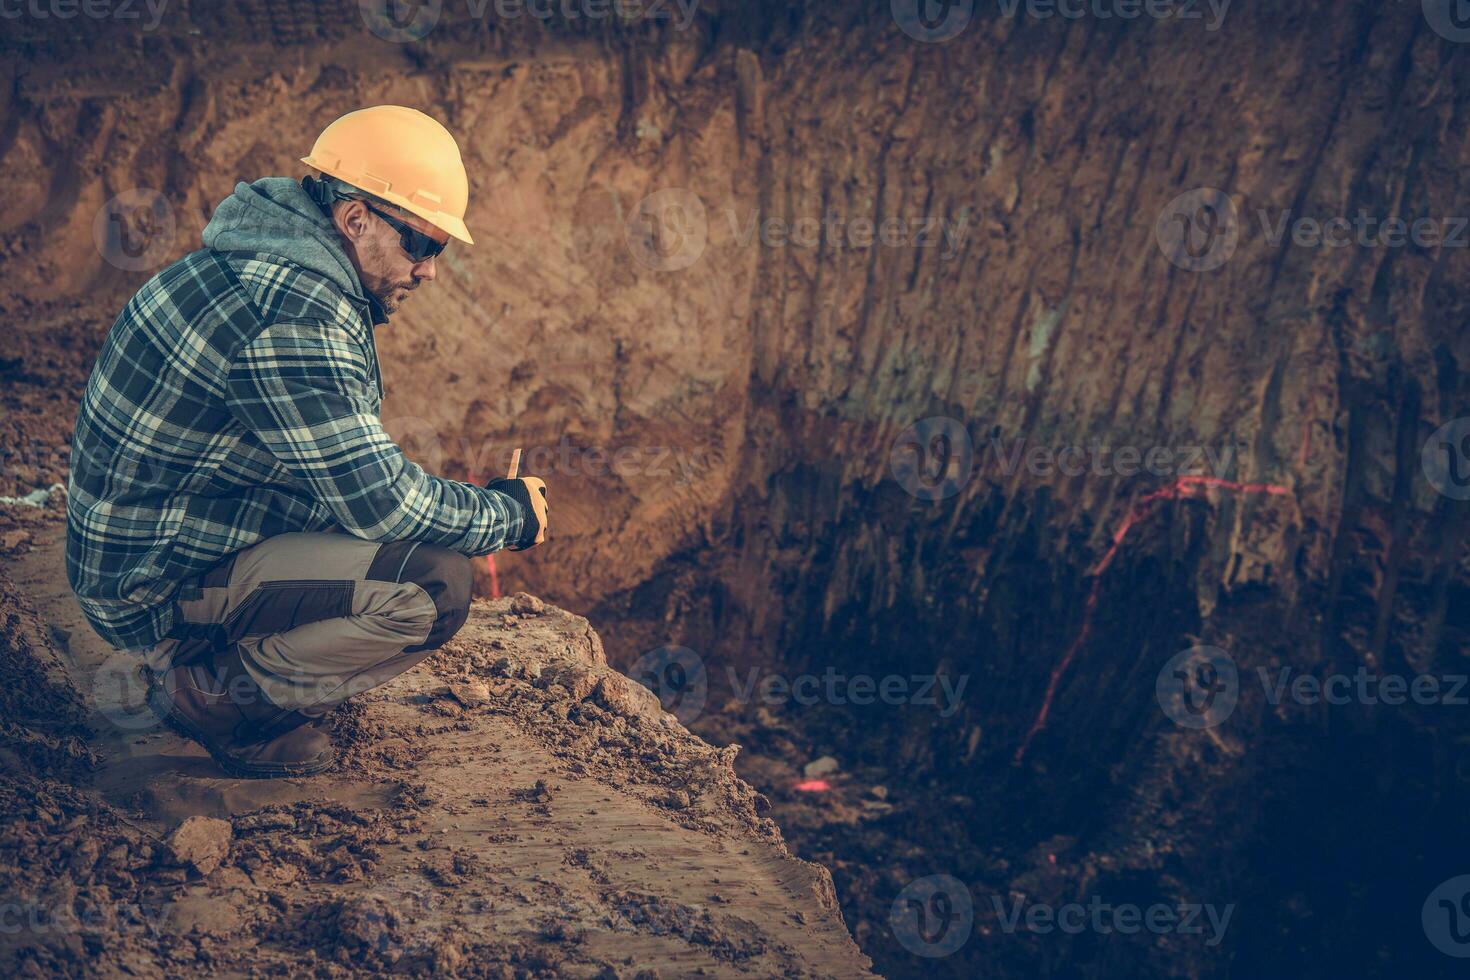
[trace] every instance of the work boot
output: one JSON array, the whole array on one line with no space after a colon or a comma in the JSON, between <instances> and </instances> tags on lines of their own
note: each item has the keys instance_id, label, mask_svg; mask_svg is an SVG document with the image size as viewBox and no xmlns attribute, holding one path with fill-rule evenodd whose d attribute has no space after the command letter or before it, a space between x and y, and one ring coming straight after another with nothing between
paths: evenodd
<instances>
[{"instance_id":1,"label":"work boot","mask_svg":"<svg viewBox=\"0 0 1470 980\"><path fill-rule=\"evenodd\" d=\"M273 706L245 670L234 648L229 653L216 656L212 666L207 663L174 667L152 680L147 700L152 711L172 730L202 745L227 773L242 778L273 778L310 775L327 769L335 759L329 737L313 723L319 719Z\"/></svg>"}]
</instances>

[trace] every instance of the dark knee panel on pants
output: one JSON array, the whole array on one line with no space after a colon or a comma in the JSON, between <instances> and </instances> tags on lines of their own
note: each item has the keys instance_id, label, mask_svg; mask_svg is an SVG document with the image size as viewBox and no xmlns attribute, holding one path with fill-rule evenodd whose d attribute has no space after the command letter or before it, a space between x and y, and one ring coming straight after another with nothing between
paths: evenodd
<instances>
[{"instance_id":1,"label":"dark knee panel on pants","mask_svg":"<svg viewBox=\"0 0 1470 980\"><path fill-rule=\"evenodd\" d=\"M424 643L406 648L405 653L436 649L453 637L466 622L472 592L473 576L470 560L462 555L440 546L414 542L393 542L382 546L369 567L367 578L380 581L411 582L423 588L437 607L435 622Z\"/></svg>"}]
</instances>

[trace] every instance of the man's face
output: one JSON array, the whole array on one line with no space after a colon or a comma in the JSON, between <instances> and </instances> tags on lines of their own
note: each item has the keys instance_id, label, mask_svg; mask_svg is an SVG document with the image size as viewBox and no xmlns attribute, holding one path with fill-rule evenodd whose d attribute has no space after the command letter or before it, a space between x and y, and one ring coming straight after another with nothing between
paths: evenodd
<instances>
[{"instance_id":1,"label":"man's face","mask_svg":"<svg viewBox=\"0 0 1470 980\"><path fill-rule=\"evenodd\" d=\"M417 262L405 251L398 231L371 211L359 200L338 203L334 217L364 287L390 315L396 312L412 290L417 288L421 282L433 280L436 276L435 259L431 257ZM448 235L417 216L395 208L375 205L394 218L442 243L448 240Z\"/></svg>"}]
</instances>

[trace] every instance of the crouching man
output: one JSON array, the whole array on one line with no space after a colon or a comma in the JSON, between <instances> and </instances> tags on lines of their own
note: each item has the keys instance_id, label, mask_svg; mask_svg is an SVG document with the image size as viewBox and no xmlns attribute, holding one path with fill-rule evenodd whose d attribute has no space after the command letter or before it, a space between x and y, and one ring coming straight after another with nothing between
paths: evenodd
<instances>
[{"instance_id":1,"label":"crouching man","mask_svg":"<svg viewBox=\"0 0 1470 980\"><path fill-rule=\"evenodd\" d=\"M478 486L433 477L408 460L379 423L383 389L372 333L421 285L435 279L435 260L451 238L473 244L464 222L469 187L457 144L438 122L413 108L379 106L350 113L329 125L304 161L321 176L240 183L215 212L198 251L163 269L134 295L110 330L84 393L74 434L69 484L67 579L90 622L105 640L145 656L150 708L172 728L203 745L224 770L239 777L273 777L321 772L333 762L330 741L317 724L334 706L410 668L455 634L467 617L472 581L469 557L542 543L548 526L544 483L530 477Z\"/></svg>"}]
</instances>

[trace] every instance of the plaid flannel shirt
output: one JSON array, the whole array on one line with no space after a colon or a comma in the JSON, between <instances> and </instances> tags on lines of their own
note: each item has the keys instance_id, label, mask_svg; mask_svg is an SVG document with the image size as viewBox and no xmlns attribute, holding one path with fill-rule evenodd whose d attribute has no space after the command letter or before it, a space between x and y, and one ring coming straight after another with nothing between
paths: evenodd
<instances>
[{"instance_id":1,"label":"plaid flannel shirt","mask_svg":"<svg viewBox=\"0 0 1470 980\"><path fill-rule=\"evenodd\" d=\"M379 417L382 389L369 309L353 302L325 277L271 255L202 250L165 268L138 291L110 330L82 399L73 441L69 484L66 564L70 584L96 632L116 647L150 647L175 629L178 585L238 550L285 532L337 530L375 541L414 540L437 544L471 557L492 552L521 538L524 516L520 505L503 493L431 476L408 459L382 428Z\"/></svg>"}]
</instances>

